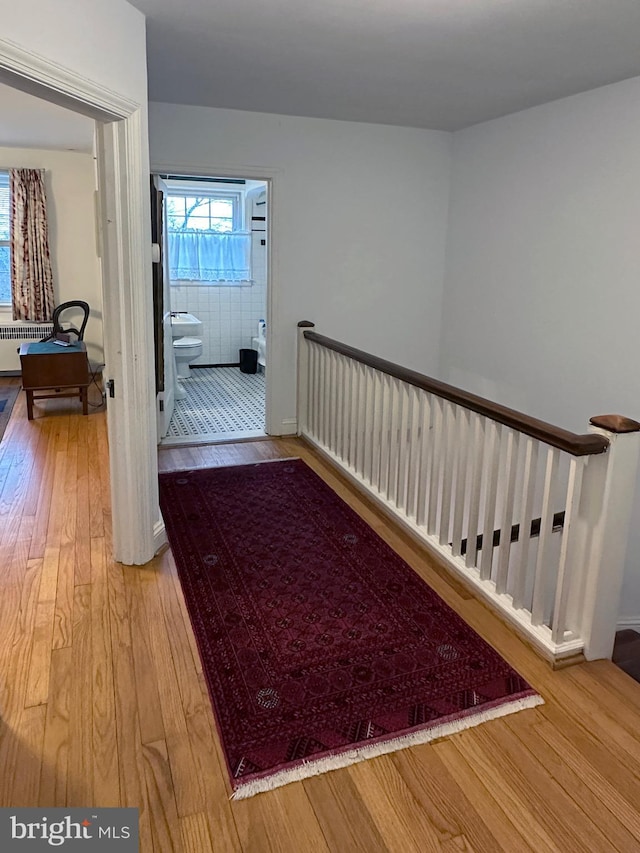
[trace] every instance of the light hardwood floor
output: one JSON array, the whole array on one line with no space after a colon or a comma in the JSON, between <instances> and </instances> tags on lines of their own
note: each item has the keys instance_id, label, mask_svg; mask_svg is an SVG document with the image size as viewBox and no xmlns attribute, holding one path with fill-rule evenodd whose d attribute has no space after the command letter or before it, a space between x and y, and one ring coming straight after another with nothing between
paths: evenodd
<instances>
[{"instance_id":1,"label":"light hardwood floor","mask_svg":"<svg viewBox=\"0 0 640 853\"><path fill-rule=\"evenodd\" d=\"M169 550L144 567L126 567L110 561L110 514L105 413L79 414L77 401L54 401L37 405L35 421L28 422L21 394L0 447L0 805L137 806L140 810L141 850L231 853L311 852L510 851L640 851L640 686L606 661L554 672L458 583L452 581L296 440L275 440L211 447L169 449L160 453L161 470L219 465L291 455L302 456L484 637L543 694L546 704L427 745L401 751L239 802L232 801L201 668Z\"/></svg>"}]
</instances>

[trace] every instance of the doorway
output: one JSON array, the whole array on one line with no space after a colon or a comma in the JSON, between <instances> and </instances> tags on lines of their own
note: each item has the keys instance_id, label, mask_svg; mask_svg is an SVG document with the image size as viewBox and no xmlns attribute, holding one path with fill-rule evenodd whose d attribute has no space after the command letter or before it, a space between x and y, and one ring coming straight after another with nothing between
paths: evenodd
<instances>
[{"instance_id":1,"label":"doorway","mask_svg":"<svg viewBox=\"0 0 640 853\"><path fill-rule=\"evenodd\" d=\"M148 231L148 197L143 182L148 144L144 105L120 96L109 89L15 44L0 40L0 80L9 86L86 116L96 121L100 246L102 265L105 376L110 386L107 409L112 527L112 555L115 560L128 564L145 564L167 539L159 510L155 446L154 401L148 380L153 364L151 341L151 294L148 286L150 246Z\"/></svg>"},{"instance_id":2,"label":"doorway","mask_svg":"<svg viewBox=\"0 0 640 853\"><path fill-rule=\"evenodd\" d=\"M159 440L163 446L222 442L266 437L266 403L268 370L267 339L268 317L269 181L254 178L207 175L181 175L165 173L153 175L152 214L155 224L154 242L160 243L155 265L154 286L157 390L159 398Z\"/></svg>"}]
</instances>

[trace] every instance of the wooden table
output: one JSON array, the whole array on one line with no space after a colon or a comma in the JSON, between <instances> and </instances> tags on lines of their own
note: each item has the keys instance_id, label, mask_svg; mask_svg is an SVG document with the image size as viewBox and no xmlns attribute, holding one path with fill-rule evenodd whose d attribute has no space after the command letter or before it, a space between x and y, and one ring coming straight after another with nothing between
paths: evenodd
<instances>
[{"instance_id":1,"label":"wooden table","mask_svg":"<svg viewBox=\"0 0 640 853\"><path fill-rule=\"evenodd\" d=\"M62 397L79 397L82 403L83 415L88 415L88 387L90 383L89 363L84 342L80 341L68 347L59 346L50 341L35 343L23 343L19 349L22 371L22 387L26 393L28 420L33 419L33 400ZM55 391L50 393L34 395L36 391Z\"/></svg>"}]
</instances>

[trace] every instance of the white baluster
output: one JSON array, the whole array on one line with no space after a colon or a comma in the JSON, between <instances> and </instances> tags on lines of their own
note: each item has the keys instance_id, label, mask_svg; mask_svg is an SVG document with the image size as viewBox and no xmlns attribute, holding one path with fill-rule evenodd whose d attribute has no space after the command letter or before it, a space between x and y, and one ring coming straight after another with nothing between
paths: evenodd
<instances>
[{"instance_id":1,"label":"white baluster","mask_svg":"<svg viewBox=\"0 0 640 853\"><path fill-rule=\"evenodd\" d=\"M399 411L399 382L392 378L390 403L391 409L390 432L389 463L389 475L387 487L387 499L393 503L395 503L397 497L398 479L398 439L400 416Z\"/></svg>"},{"instance_id":2,"label":"white baluster","mask_svg":"<svg viewBox=\"0 0 640 853\"><path fill-rule=\"evenodd\" d=\"M505 485L500 518L500 543L498 547L498 561L495 581L496 585L496 592L501 593L507 590L509 562L511 549L511 534L513 523L515 490L517 470L519 434L508 428L503 434L505 443L505 454L502 481Z\"/></svg>"},{"instance_id":3,"label":"white baluster","mask_svg":"<svg viewBox=\"0 0 640 853\"><path fill-rule=\"evenodd\" d=\"M320 354L321 380L320 403L320 422L319 437L322 445L326 447L328 440L328 406L327 402L329 393L328 364L330 356L330 351L323 348Z\"/></svg>"},{"instance_id":4,"label":"white baluster","mask_svg":"<svg viewBox=\"0 0 640 853\"><path fill-rule=\"evenodd\" d=\"M348 463L350 468L355 469L357 460L358 446L358 414L360 387L360 364L352 360L350 364L351 374L350 426L349 433L349 448Z\"/></svg>"},{"instance_id":5,"label":"white baluster","mask_svg":"<svg viewBox=\"0 0 640 853\"><path fill-rule=\"evenodd\" d=\"M546 624L547 614L547 606L552 567L551 562L551 548L555 508L557 479L560 451L555 448L549 447L547 451L541 517L541 524L536 563L533 589L532 610L532 625L536 626Z\"/></svg>"},{"instance_id":6,"label":"white baluster","mask_svg":"<svg viewBox=\"0 0 640 853\"><path fill-rule=\"evenodd\" d=\"M469 511L467 529L467 544L465 558L466 567L475 567L478 553L477 546L480 504L482 485L482 474L484 459L483 455L484 447L484 419L472 412L471 419L472 432L470 458L468 462L468 472Z\"/></svg>"},{"instance_id":7,"label":"white baluster","mask_svg":"<svg viewBox=\"0 0 640 853\"><path fill-rule=\"evenodd\" d=\"M354 463L355 470L362 478L364 461L364 448L366 433L366 405L368 389L367 388L367 367L362 364L357 364L356 369L358 373L358 393L356 409L356 451Z\"/></svg>"},{"instance_id":8,"label":"white baluster","mask_svg":"<svg viewBox=\"0 0 640 853\"><path fill-rule=\"evenodd\" d=\"M343 415L343 431L344 435L343 460L348 466L352 451L351 436L351 422L352 420L351 407L353 395L353 377L355 364L351 359L345 358L344 363L345 374L344 381L344 385L345 403Z\"/></svg>"},{"instance_id":9,"label":"white baluster","mask_svg":"<svg viewBox=\"0 0 640 853\"><path fill-rule=\"evenodd\" d=\"M425 393L414 386L409 387L411 416L410 421L410 431L407 466L408 473L407 486L406 515L411 519L415 519L417 515L417 497L418 485L422 476L421 467L421 440L422 432L421 425L424 419L423 413Z\"/></svg>"},{"instance_id":10,"label":"white baluster","mask_svg":"<svg viewBox=\"0 0 640 853\"><path fill-rule=\"evenodd\" d=\"M327 442L328 448L333 452L335 448L335 433L336 393L335 384L336 362L338 354L333 351L329 351L328 368L327 410Z\"/></svg>"},{"instance_id":11,"label":"white baluster","mask_svg":"<svg viewBox=\"0 0 640 853\"><path fill-rule=\"evenodd\" d=\"M571 578L570 576L569 547L572 536L572 525L578 510L585 459L584 457L572 457L570 462L569 477L567 488L565 515L562 541L557 576L552 622L552 641L558 643L563 640L566 627L566 615Z\"/></svg>"},{"instance_id":12,"label":"white baluster","mask_svg":"<svg viewBox=\"0 0 640 853\"><path fill-rule=\"evenodd\" d=\"M315 357L314 346L311 342L306 342L307 350L306 356L308 365L308 374L309 380L306 392L306 401L304 395L298 397L298 410L306 411L306 415L303 415L302 421L298 418L298 431L300 435L307 433L315 438L314 424L313 424L315 413L315 368L314 361Z\"/></svg>"},{"instance_id":13,"label":"white baluster","mask_svg":"<svg viewBox=\"0 0 640 853\"><path fill-rule=\"evenodd\" d=\"M318 344L314 344L315 356L315 381L316 385L315 389L316 399L315 414L314 418L315 424L315 435L318 441L321 441L321 432L323 404L323 383L324 379L323 370L323 351Z\"/></svg>"},{"instance_id":14,"label":"white baluster","mask_svg":"<svg viewBox=\"0 0 640 853\"><path fill-rule=\"evenodd\" d=\"M372 416L373 428L371 451L371 481L372 487L379 492L381 475L380 466L381 443L383 436L383 419L382 415L383 397L383 376L377 369L373 374L373 387L372 402L373 412Z\"/></svg>"},{"instance_id":15,"label":"white baluster","mask_svg":"<svg viewBox=\"0 0 640 853\"><path fill-rule=\"evenodd\" d=\"M391 390L392 378L386 373L382 378L381 413L381 436L380 459L380 476L379 491L382 495L386 495L388 489L389 477L389 456L391 440Z\"/></svg>"},{"instance_id":16,"label":"white baluster","mask_svg":"<svg viewBox=\"0 0 640 853\"><path fill-rule=\"evenodd\" d=\"M429 482L429 499L427 523L427 530L430 535L435 535L437 528L437 519L441 490L441 474L443 466L443 455L444 401L440 398L432 396L433 410L433 438L431 444L431 449L429 467L430 471Z\"/></svg>"},{"instance_id":17,"label":"white baluster","mask_svg":"<svg viewBox=\"0 0 640 853\"><path fill-rule=\"evenodd\" d=\"M457 428L456 432L457 460L455 479L455 488L453 512L452 537L452 554L458 557L461 553L461 548L467 491L468 469L467 462L470 457L469 450L469 440L470 412L458 406L457 413Z\"/></svg>"},{"instance_id":18,"label":"white baluster","mask_svg":"<svg viewBox=\"0 0 640 853\"><path fill-rule=\"evenodd\" d=\"M337 361L340 356L333 351L330 351L329 360L329 383L328 406L329 410L328 415L328 445L330 450L335 452L337 431L336 427L337 409Z\"/></svg>"},{"instance_id":19,"label":"white baluster","mask_svg":"<svg viewBox=\"0 0 640 853\"><path fill-rule=\"evenodd\" d=\"M484 580L491 579L494 552L493 539L494 530L498 529L496 524L497 518L496 512L498 483L500 466L500 449L502 442L502 425L487 419L485 433L486 481L486 487L484 509L484 520L482 532L482 550L480 570L480 577Z\"/></svg>"},{"instance_id":20,"label":"white baluster","mask_svg":"<svg viewBox=\"0 0 640 853\"><path fill-rule=\"evenodd\" d=\"M307 354L309 382L306 395L306 405L303 397L299 399L299 406L306 409L306 416L302 425L298 422L298 430L300 434L304 434L305 428L307 433L315 439L316 435L314 422L316 411L316 374L315 361L316 357L315 346L313 343L307 342Z\"/></svg>"},{"instance_id":21,"label":"white baluster","mask_svg":"<svg viewBox=\"0 0 640 853\"><path fill-rule=\"evenodd\" d=\"M527 579L531 524L533 512L533 504L536 485L536 476L538 453L538 442L528 436L526 441L522 483L522 497L520 503L520 520L518 558L515 564L512 591L514 608L523 608Z\"/></svg>"},{"instance_id":22,"label":"white baluster","mask_svg":"<svg viewBox=\"0 0 640 853\"><path fill-rule=\"evenodd\" d=\"M396 504L399 509L406 510L406 496L408 471L407 467L408 463L408 439L411 415L410 410L410 400L409 393L410 387L403 383L399 383L399 403L400 407L399 418L398 461L398 483L396 499Z\"/></svg>"},{"instance_id":23,"label":"white baluster","mask_svg":"<svg viewBox=\"0 0 640 853\"><path fill-rule=\"evenodd\" d=\"M344 375L346 358L341 354L337 354L335 381L336 385L335 390L336 409L335 416L335 445L334 449L339 458L343 459L343 449L344 435L342 426L343 424L345 399L344 392Z\"/></svg>"},{"instance_id":24,"label":"white baluster","mask_svg":"<svg viewBox=\"0 0 640 853\"><path fill-rule=\"evenodd\" d=\"M449 533L451 514L451 499L453 488L453 481L456 456L456 405L446 401L443 435L443 448L442 491L439 536L440 544L445 545L449 543Z\"/></svg>"},{"instance_id":25,"label":"white baluster","mask_svg":"<svg viewBox=\"0 0 640 853\"><path fill-rule=\"evenodd\" d=\"M364 368L365 386L365 391L363 403L363 444L362 475L366 482L371 482L372 462L373 428L374 388L373 370L367 366Z\"/></svg>"},{"instance_id":26,"label":"white baluster","mask_svg":"<svg viewBox=\"0 0 640 853\"><path fill-rule=\"evenodd\" d=\"M427 500L429 485L429 468L431 432L431 396L427 392L421 391L420 425L419 458L419 474L417 482L416 524L421 527L425 526L427 511Z\"/></svg>"}]
</instances>

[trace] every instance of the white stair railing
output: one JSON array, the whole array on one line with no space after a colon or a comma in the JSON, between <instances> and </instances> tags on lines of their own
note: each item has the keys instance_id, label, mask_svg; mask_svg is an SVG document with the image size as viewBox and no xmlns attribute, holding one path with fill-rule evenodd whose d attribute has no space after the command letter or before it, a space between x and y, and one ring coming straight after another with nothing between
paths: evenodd
<instances>
[{"instance_id":1,"label":"white stair railing","mask_svg":"<svg viewBox=\"0 0 640 853\"><path fill-rule=\"evenodd\" d=\"M408 531L441 558L547 657L555 662L582 654L588 659L610 657L613 646L640 443L640 424L618 415L592 418L589 434L577 435L316 334L310 322L299 323L298 376L298 431Z\"/></svg>"}]
</instances>

